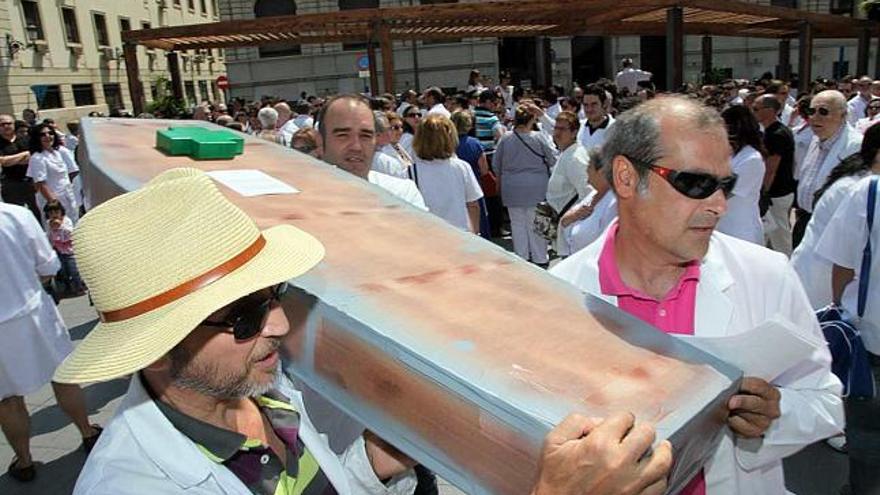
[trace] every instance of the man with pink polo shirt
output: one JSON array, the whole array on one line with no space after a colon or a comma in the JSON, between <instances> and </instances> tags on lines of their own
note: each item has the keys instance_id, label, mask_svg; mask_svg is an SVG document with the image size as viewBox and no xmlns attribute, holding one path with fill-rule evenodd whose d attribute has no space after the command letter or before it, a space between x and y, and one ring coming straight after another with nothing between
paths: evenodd
<instances>
[{"instance_id":1,"label":"man with pink polo shirt","mask_svg":"<svg viewBox=\"0 0 880 495\"><path fill-rule=\"evenodd\" d=\"M651 100L621 115L608 133L599 158L618 199L619 217L595 242L552 268L551 273L612 304L667 333L693 334L704 337L718 337L745 332L775 316L789 321L802 337L817 343L815 351L803 357L803 362L769 382L756 377L744 377L740 391L729 400L726 432L718 448L700 472L681 493L688 495L774 495L786 493L781 460L811 443L838 434L844 423L839 381L830 373L830 356L802 286L783 255L713 231L727 208L726 200L737 181L730 167L731 152L723 122L716 111L683 97L665 97Z\"/></svg>"}]
</instances>

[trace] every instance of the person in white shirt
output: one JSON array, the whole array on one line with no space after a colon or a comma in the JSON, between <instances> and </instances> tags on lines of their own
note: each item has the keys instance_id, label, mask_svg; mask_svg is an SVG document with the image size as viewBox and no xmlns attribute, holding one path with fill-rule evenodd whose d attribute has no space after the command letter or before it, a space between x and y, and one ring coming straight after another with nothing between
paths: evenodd
<instances>
[{"instance_id":1,"label":"person in white shirt","mask_svg":"<svg viewBox=\"0 0 880 495\"><path fill-rule=\"evenodd\" d=\"M863 136L846 123L847 106L842 94L835 90L825 90L814 96L807 111L810 119L810 125L815 135L808 148L800 167L796 168L794 176L798 181L796 196L798 207L796 211L796 222L792 230L793 246L797 246L802 238L813 207L815 193L826 180L832 169L846 157L857 151L860 147Z\"/></svg>"},{"instance_id":2,"label":"person in white shirt","mask_svg":"<svg viewBox=\"0 0 880 495\"><path fill-rule=\"evenodd\" d=\"M855 125L856 130L863 134L867 131L868 128L880 121L880 102L880 98L876 97L872 97L872 98L866 109L866 117L858 120Z\"/></svg>"},{"instance_id":3,"label":"person in white shirt","mask_svg":"<svg viewBox=\"0 0 880 495\"><path fill-rule=\"evenodd\" d=\"M471 93L478 94L487 88L483 85L483 79L479 70L475 69L472 69L469 74L468 81L465 91L467 93Z\"/></svg>"},{"instance_id":4,"label":"person in white shirt","mask_svg":"<svg viewBox=\"0 0 880 495\"><path fill-rule=\"evenodd\" d=\"M847 122L853 126L860 119L866 117L866 108L871 99L871 87L873 80L867 76L863 76L857 80L856 86L858 93L847 102Z\"/></svg>"},{"instance_id":5,"label":"person in white shirt","mask_svg":"<svg viewBox=\"0 0 880 495\"><path fill-rule=\"evenodd\" d=\"M393 149L385 151L385 148L389 146L391 142L391 125L384 112L380 111L374 111L376 149L378 152L373 154L372 170L381 173L405 179L409 177L408 165L403 162L400 155Z\"/></svg>"},{"instance_id":6,"label":"person in white shirt","mask_svg":"<svg viewBox=\"0 0 880 495\"><path fill-rule=\"evenodd\" d=\"M398 115L405 116L406 114L406 110L411 106L415 106L418 110L418 95L413 89L408 89L402 93L401 98L401 104L397 107L396 112Z\"/></svg>"},{"instance_id":7,"label":"person in white shirt","mask_svg":"<svg viewBox=\"0 0 880 495\"><path fill-rule=\"evenodd\" d=\"M600 148L594 148L589 154L589 163L587 171L592 192L561 217L559 228L564 246L568 254L574 254L589 245L597 239L617 217L617 200L605 175L605 164L602 160Z\"/></svg>"},{"instance_id":8,"label":"person in white shirt","mask_svg":"<svg viewBox=\"0 0 880 495\"><path fill-rule=\"evenodd\" d=\"M37 391L49 382L56 368L73 349L68 331L56 306L41 284L56 274L61 266L58 258L41 227L30 211L18 205L0 203L0 278L0 297L4 302L0 307L0 328L4 341L0 349L0 423L5 437L15 456L8 470L9 476L20 482L28 482L34 479L36 468L30 452L30 421L24 397ZM90 425L85 398L79 386L52 382L52 388L61 409L73 420L89 450L94 445L101 430Z\"/></svg>"},{"instance_id":9,"label":"person in white shirt","mask_svg":"<svg viewBox=\"0 0 880 495\"><path fill-rule=\"evenodd\" d=\"M799 337L813 344L801 356L802 361L776 377L745 376L719 418L726 423L721 442L685 493L699 493L701 487L707 495L778 495L786 492L782 460L810 444L841 432L845 423L840 382L830 371L831 358L818 324L798 280L778 252L713 231L726 209L725 193L729 193L734 182L730 166L730 148L724 126L716 111L685 97L658 97L621 114L601 150L609 181L617 197L619 217L595 242L556 265L550 273L646 322L667 333L684 333L706 338L721 338L744 333L774 317L787 320Z\"/></svg>"},{"instance_id":10,"label":"person in white shirt","mask_svg":"<svg viewBox=\"0 0 880 495\"><path fill-rule=\"evenodd\" d=\"M76 199L74 188L72 181L80 171L70 151L62 147L59 133L48 124L42 123L31 128L29 146L31 152L28 165L27 176L32 178L37 192L36 198L39 209L42 210L46 203L58 200L62 205L75 225L78 220L79 205Z\"/></svg>"},{"instance_id":11,"label":"person in white shirt","mask_svg":"<svg viewBox=\"0 0 880 495\"><path fill-rule=\"evenodd\" d=\"M818 246L826 231L828 224L844 202L851 196L851 189L860 179L866 175L874 162L880 145L880 127L871 127L867 132L858 152L845 158L834 168L821 188L817 191L814 203L813 213L806 227L802 241L792 254L790 263L800 278L813 308L819 310L832 302L831 282L832 278L832 264L817 252Z\"/></svg>"},{"instance_id":12,"label":"person in white shirt","mask_svg":"<svg viewBox=\"0 0 880 495\"><path fill-rule=\"evenodd\" d=\"M615 82L618 88L622 90L624 88L628 89L630 95L635 95L638 88L638 83L644 81L650 81L653 75L651 72L641 70L633 66L633 60L630 58L624 58L621 63L622 69L615 77Z\"/></svg>"},{"instance_id":13,"label":"person in white shirt","mask_svg":"<svg viewBox=\"0 0 880 495\"><path fill-rule=\"evenodd\" d=\"M850 189L850 195L844 201L830 222L817 247L818 254L833 264L831 281L833 301L848 315L852 317L860 333L875 382L880 384L880 290L877 282L880 278L880 205L877 176L880 171L880 164L875 155L871 175L862 179ZM849 458L849 485L853 494L872 494L880 492L880 460L876 455L880 450L880 397L862 398L847 401L847 428L846 435ZM872 188L874 197L873 216L870 232L868 225L869 194ZM860 308L859 302L859 291L867 283Z\"/></svg>"},{"instance_id":14,"label":"person in white shirt","mask_svg":"<svg viewBox=\"0 0 880 495\"><path fill-rule=\"evenodd\" d=\"M581 123L582 127L578 135L577 141L588 151L592 148L597 146L601 146L604 141L604 137L608 129L613 125L614 118L606 112L607 92L597 85L591 84L586 87L583 92L583 110L586 116L586 120Z\"/></svg>"},{"instance_id":15,"label":"person in white shirt","mask_svg":"<svg viewBox=\"0 0 880 495\"><path fill-rule=\"evenodd\" d=\"M731 169L737 176L737 181L727 202L727 213L718 221L717 231L760 245L764 245L764 233L758 204L765 173L765 164L760 150L764 149L757 121L749 108L742 105L728 107L721 115L726 125L733 154L731 162Z\"/></svg>"},{"instance_id":16,"label":"person in white shirt","mask_svg":"<svg viewBox=\"0 0 880 495\"><path fill-rule=\"evenodd\" d=\"M553 138L559 154L548 183L546 197L551 207L562 217L580 200L584 200L593 191L588 182L587 171L588 158L587 151L576 140L580 125L575 113L565 111L560 113L555 120L555 125L553 129ZM562 237L563 229L559 228L555 246L557 254L561 256L567 256L570 252Z\"/></svg>"},{"instance_id":17,"label":"person in white shirt","mask_svg":"<svg viewBox=\"0 0 880 495\"><path fill-rule=\"evenodd\" d=\"M296 126L300 129L314 126L314 120L310 114L311 110L311 106L306 100L301 100L294 105L294 112L296 114L292 120Z\"/></svg>"},{"instance_id":18,"label":"person in white shirt","mask_svg":"<svg viewBox=\"0 0 880 495\"><path fill-rule=\"evenodd\" d=\"M483 195L481 188L469 164L456 156L455 151L458 145L458 135L457 130L451 120L439 115L429 115L419 124L413 144L415 155L415 161L412 167L412 176L430 211L450 224L463 230L478 234L480 230L480 209L478 201Z\"/></svg>"},{"instance_id":19,"label":"person in white shirt","mask_svg":"<svg viewBox=\"0 0 880 495\"><path fill-rule=\"evenodd\" d=\"M426 105L429 109L426 115L437 114L450 118L451 114L445 106L446 97L442 90L438 87L434 86L425 90L423 94L423 99Z\"/></svg>"}]
</instances>

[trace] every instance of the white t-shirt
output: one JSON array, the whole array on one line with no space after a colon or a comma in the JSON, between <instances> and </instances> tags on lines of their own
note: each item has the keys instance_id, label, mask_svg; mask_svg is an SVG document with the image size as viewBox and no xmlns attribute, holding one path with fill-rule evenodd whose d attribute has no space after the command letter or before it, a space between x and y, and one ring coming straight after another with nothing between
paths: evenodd
<instances>
[{"instance_id":1,"label":"white t-shirt","mask_svg":"<svg viewBox=\"0 0 880 495\"><path fill-rule=\"evenodd\" d=\"M392 194L418 208L427 211L428 209L422 196L414 182L408 179L403 179L376 172L372 170L368 172L368 181L382 188Z\"/></svg>"},{"instance_id":2,"label":"white t-shirt","mask_svg":"<svg viewBox=\"0 0 880 495\"><path fill-rule=\"evenodd\" d=\"M859 281L864 247L868 238L867 221L868 190L871 182L870 176L862 179L851 188L848 197L842 202L826 228L816 248L818 255L828 262L854 270L856 276L845 288L840 304L853 316L857 316ZM880 354L880 282L880 218L880 198L876 198L874 209L874 223L871 233L871 266L865 307L865 311L858 324L866 349L873 354Z\"/></svg>"},{"instance_id":3,"label":"white t-shirt","mask_svg":"<svg viewBox=\"0 0 880 495\"><path fill-rule=\"evenodd\" d=\"M435 114L442 115L448 118L452 117L450 113L443 104L439 103L433 106L428 112L428 115Z\"/></svg>"},{"instance_id":4,"label":"white t-shirt","mask_svg":"<svg viewBox=\"0 0 880 495\"><path fill-rule=\"evenodd\" d=\"M758 203L765 171L765 166L763 158L759 152L750 146L745 146L731 160L731 170L739 176L732 195L727 201L727 212L720 220L717 226L718 231L762 246L764 241L763 227Z\"/></svg>"},{"instance_id":5,"label":"white t-shirt","mask_svg":"<svg viewBox=\"0 0 880 495\"><path fill-rule=\"evenodd\" d=\"M573 254L595 241L606 229L618 215L616 195L610 189L596 204L591 215L564 228L564 237L568 254ZM593 194L580 202L576 207L593 202Z\"/></svg>"},{"instance_id":6,"label":"white t-shirt","mask_svg":"<svg viewBox=\"0 0 880 495\"><path fill-rule=\"evenodd\" d=\"M292 139L293 134L297 132L301 128L297 125L294 119L289 120L278 130L277 137L279 143L285 146L289 146Z\"/></svg>"},{"instance_id":7,"label":"white t-shirt","mask_svg":"<svg viewBox=\"0 0 880 495\"><path fill-rule=\"evenodd\" d=\"M449 223L463 230L470 230L467 203L479 200L483 195L481 188L469 164L462 160L454 157L449 159L427 160L416 158L414 174L417 178L416 183L422 195L429 210Z\"/></svg>"},{"instance_id":8,"label":"white t-shirt","mask_svg":"<svg viewBox=\"0 0 880 495\"><path fill-rule=\"evenodd\" d=\"M72 188L69 174L80 171L72 157L69 150L59 148L58 150L44 151L31 155L28 168L27 175L32 178L35 182L45 182L49 189L56 193L70 189ZM65 156L65 153L70 156Z\"/></svg>"},{"instance_id":9,"label":"white t-shirt","mask_svg":"<svg viewBox=\"0 0 880 495\"><path fill-rule=\"evenodd\" d=\"M606 125L591 132L588 122L585 120L581 123L582 125L577 137L577 142L583 146L588 151L594 147L600 146L604 143L606 131L613 125L615 119L610 115L608 115Z\"/></svg>"},{"instance_id":10,"label":"white t-shirt","mask_svg":"<svg viewBox=\"0 0 880 495\"><path fill-rule=\"evenodd\" d=\"M408 179L407 167L398 159L392 157L388 154L376 151L373 156L371 170L391 176L398 177L404 179Z\"/></svg>"},{"instance_id":11,"label":"white t-shirt","mask_svg":"<svg viewBox=\"0 0 880 495\"><path fill-rule=\"evenodd\" d=\"M557 212L561 212L567 203L575 196L584 199L592 188L588 185L587 166L589 159L586 149L574 142L560 154L548 182L546 198L548 202Z\"/></svg>"},{"instance_id":12,"label":"white t-shirt","mask_svg":"<svg viewBox=\"0 0 880 495\"><path fill-rule=\"evenodd\" d=\"M625 87L629 89L630 94L633 95L638 89L638 82L645 81L650 81L652 76L651 72L644 71L640 69L629 67L617 73L615 80L616 85L621 89Z\"/></svg>"}]
</instances>

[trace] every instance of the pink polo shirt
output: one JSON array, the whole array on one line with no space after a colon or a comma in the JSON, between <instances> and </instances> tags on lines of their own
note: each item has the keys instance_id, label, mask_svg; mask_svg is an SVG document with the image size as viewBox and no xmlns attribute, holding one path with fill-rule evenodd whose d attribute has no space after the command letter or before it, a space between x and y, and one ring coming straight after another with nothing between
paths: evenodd
<instances>
[{"instance_id":1,"label":"pink polo shirt","mask_svg":"<svg viewBox=\"0 0 880 495\"><path fill-rule=\"evenodd\" d=\"M610 228L598 261L600 287L602 294L616 296L620 309L667 333L694 334L694 325L696 292L700 274L700 265L697 260L689 263L677 284L659 301L625 284L620 275L615 256L615 244L618 225L616 221ZM702 470L686 487L680 495L705 495L706 491L704 475Z\"/></svg>"}]
</instances>

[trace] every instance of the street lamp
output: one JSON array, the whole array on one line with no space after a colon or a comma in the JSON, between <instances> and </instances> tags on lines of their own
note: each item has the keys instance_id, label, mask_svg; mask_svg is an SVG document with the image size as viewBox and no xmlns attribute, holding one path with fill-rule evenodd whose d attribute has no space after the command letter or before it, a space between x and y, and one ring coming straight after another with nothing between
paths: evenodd
<instances>
[{"instance_id":1,"label":"street lamp","mask_svg":"<svg viewBox=\"0 0 880 495\"><path fill-rule=\"evenodd\" d=\"M40 29L34 24L29 24L25 27L27 39L30 45L37 41L40 35Z\"/></svg>"}]
</instances>

